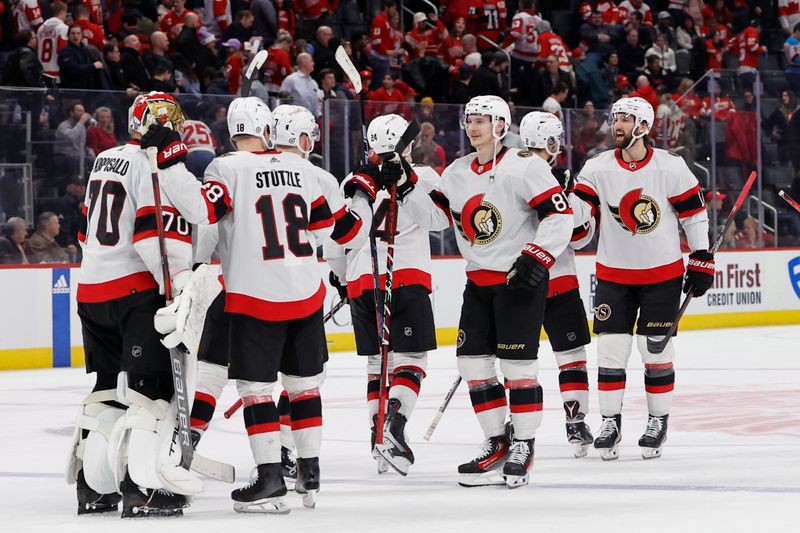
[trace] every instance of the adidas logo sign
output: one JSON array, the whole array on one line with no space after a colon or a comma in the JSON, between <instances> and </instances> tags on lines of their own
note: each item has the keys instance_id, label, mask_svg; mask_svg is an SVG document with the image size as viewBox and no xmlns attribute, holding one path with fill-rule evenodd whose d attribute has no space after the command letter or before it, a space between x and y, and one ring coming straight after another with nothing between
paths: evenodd
<instances>
[{"instance_id":1,"label":"adidas logo sign","mask_svg":"<svg viewBox=\"0 0 800 533\"><path fill-rule=\"evenodd\" d=\"M279 159L278 158L272 157L270 161L270 163L274 163L279 162Z\"/></svg>"},{"instance_id":2,"label":"adidas logo sign","mask_svg":"<svg viewBox=\"0 0 800 533\"><path fill-rule=\"evenodd\" d=\"M66 280L64 275L62 274L53 286L52 291L53 294L70 294L70 289L69 285Z\"/></svg>"}]
</instances>

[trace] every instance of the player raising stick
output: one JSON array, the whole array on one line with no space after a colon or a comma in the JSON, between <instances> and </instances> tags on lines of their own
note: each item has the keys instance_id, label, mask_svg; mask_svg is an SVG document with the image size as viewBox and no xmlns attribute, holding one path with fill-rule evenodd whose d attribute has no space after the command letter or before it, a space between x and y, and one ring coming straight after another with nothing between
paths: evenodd
<instances>
[{"instance_id":1,"label":"player raising stick","mask_svg":"<svg viewBox=\"0 0 800 533\"><path fill-rule=\"evenodd\" d=\"M595 298L594 332L598 334L599 400L603 420L600 432L594 443L604 460L617 459L617 446L621 439L621 413L626 377L626 366L632 349L634 329L636 325L637 345L645 367L644 379L649 415L647 427L639 442L644 459L659 457L667 435L667 426L675 379L673 364L675 349L670 340L662 353L650 353L647 340L661 341L670 328L678 309L681 290L699 297L711 287L714 277L714 258L709 248L707 215L700 185L680 156L651 146L647 137L654 120L653 107L641 97L619 99L613 106L608 119L616 148L597 155L586 162L579 176L573 197L577 221L601 220L596 270L598 281ZM679 231L682 227L691 250L685 280Z\"/></svg>"}]
</instances>

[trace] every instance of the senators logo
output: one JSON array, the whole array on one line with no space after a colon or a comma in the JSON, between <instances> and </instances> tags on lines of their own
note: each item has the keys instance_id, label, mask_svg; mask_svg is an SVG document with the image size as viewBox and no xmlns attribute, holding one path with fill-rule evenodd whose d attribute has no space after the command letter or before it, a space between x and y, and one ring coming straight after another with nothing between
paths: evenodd
<instances>
[{"instance_id":1,"label":"senators logo","mask_svg":"<svg viewBox=\"0 0 800 533\"><path fill-rule=\"evenodd\" d=\"M647 234L653 231L659 224L661 215L659 205L652 197L642 194L642 188L632 190L625 194L622 198L618 207L608 206L614 218L622 227L625 231L630 231L632 235L643 234Z\"/></svg>"},{"instance_id":2,"label":"senators logo","mask_svg":"<svg viewBox=\"0 0 800 533\"><path fill-rule=\"evenodd\" d=\"M454 220L463 237L470 241L473 244L483 245L488 244L494 241L500 233L502 226L502 218L498 209L492 204L483 200L484 194L479 194L469 199L465 204L459 216L455 216Z\"/></svg>"}]
</instances>

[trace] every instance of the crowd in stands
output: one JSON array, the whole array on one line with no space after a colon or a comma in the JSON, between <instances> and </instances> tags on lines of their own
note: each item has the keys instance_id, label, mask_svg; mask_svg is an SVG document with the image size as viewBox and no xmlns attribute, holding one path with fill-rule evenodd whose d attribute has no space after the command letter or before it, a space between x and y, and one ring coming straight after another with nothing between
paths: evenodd
<instances>
[{"instance_id":1,"label":"crowd in stands","mask_svg":"<svg viewBox=\"0 0 800 533\"><path fill-rule=\"evenodd\" d=\"M542 108L564 119L570 109L572 165L578 169L586 158L608 147L603 110L622 95L642 96L652 104L658 118L652 134L660 145L679 150L690 164L708 158L712 122L727 124L728 141L716 137L730 163L741 168L718 182L723 191L737 188L753 163L753 135L743 135L761 124L768 155L787 168L800 168L800 121L795 94L800 88L800 3L796 0L592 0L454 0L438 2L438 11L432 11L429 2L384 0L3 0L0 6L0 85L43 89L38 93L21 93L14 104L33 113L34 140L52 142L52 155L44 163L37 195L51 199L43 205L62 218L62 235L71 230L57 206L86 177L96 154L127 139L126 107L139 92L154 90L176 94L193 126L185 134L199 175L212 156L232 149L225 127L226 105L240 90L242 74L251 58L263 48L270 54L252 89L254 95L304 105L322 121L327 100L344 107L358 97L335 61L334 52L341 44L358 68L368 92L367 118L394 112L423 123L416 158L441 170L465 149L458 137L458 112L444 112L440 104L463 104L477 94L495 94L512 102L515 109ZM756 120L742 111L755 111L755 73L759 68L781 72L764 93L773 101ZM338 153L344 138L358 139L358 124L343 125L331 120L331 150ZM347 160L330 162L335 176L342 178ZM722 76L722 69L735 69L735 77ZM59 239L64 250L75 242ZM794 220L794 231L800 235L800 221ZM513 131L506 143L519 142Z\"/></svg>"}]
</instances>

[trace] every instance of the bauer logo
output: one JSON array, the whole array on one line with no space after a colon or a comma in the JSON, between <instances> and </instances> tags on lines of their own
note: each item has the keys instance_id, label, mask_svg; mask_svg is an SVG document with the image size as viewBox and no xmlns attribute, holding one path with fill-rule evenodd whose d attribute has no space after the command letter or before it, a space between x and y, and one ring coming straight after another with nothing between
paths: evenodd
<instances>
[{"instance_id":1,"label":"bauer logo","mask_svg":"<svg viewBox=\"0 0 800 533\"><path fill-rule=\"evenodd\" d=\"M800 257L795 257L788 263L789 277L793 287L794 291L798 298L800 298Z\"/></svg>"},{"instance_id":2,"label":"bauer logo","mask_svg":"<svg viewBox=\"0 0 800 533\"><path fill-rule=\"evenodd\" d=\"M61 275L54 284L52 288L52 294L70 294L70 289L69 284L66 279L64 275Z\"/></svg>"}]
</instances>

